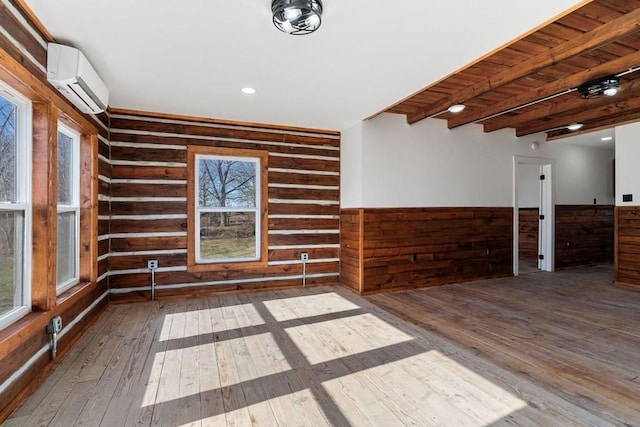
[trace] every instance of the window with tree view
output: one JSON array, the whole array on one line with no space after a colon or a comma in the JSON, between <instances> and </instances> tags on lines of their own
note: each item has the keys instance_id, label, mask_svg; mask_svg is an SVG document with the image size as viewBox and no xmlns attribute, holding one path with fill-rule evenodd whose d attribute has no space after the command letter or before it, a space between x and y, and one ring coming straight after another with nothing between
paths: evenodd
<instances>
[{"instance_id":1,"label":"window with tree view","mask_svg":"<svg viewBox=\"0 0 640 427\"><path fill-rule=\"evenodd\" d=\"M29 188L30 176L29 159L29 130L30 105L9 89L0 84L0 327L3 327L30 311L29 269L24 267L29 264L30 206Z\"/></svg>"},{"instance_id":2,"label":"window with tree view","mask_svg":"<svg viewBox=\"0 0 640 427\"><path fill-rule=\"evenodd\" d=\"M261 176L260 158L219 156L215 155L195 155L195 221L196 263L203 263L254 261L261 259Z\"/></svg>"},{"instance_id":3,"label":"window with tree view","mask_svg":"<svg viewBox=\"0 0 640 427\"><path fill-rule=\"evenodd\" d=\"M57 171L57 287L58 294L78 282L79 258L79 150L80 146L79 135L60 123L58 124Z\"/></svg>"}]
</instances>

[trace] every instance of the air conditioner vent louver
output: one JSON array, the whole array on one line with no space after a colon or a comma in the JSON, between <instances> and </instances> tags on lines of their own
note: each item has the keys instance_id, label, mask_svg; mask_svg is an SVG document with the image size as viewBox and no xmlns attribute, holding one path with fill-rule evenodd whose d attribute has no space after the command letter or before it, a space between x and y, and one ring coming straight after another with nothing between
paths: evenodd
<instances>
[{"instance_id":1,"label":"air conditioner vent louver","mask_svg":"<svg viewBox=\"0 0 640 427\"><path fill-rule=\"evenodd\" d=\"M96 114L106 110L108 103L108 89L92 66L80 51L72 47L49 42L47 54L47 80L82 112L89 114Z\"/></svg>"}]
</instances>

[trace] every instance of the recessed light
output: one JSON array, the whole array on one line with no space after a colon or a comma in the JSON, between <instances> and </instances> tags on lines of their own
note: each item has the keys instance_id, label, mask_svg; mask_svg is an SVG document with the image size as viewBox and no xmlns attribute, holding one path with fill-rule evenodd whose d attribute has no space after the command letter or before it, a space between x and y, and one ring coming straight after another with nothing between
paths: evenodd
<instances>
[{"instance_id":1,"label":"recessed light","mask_svg":"<svg viewBox=\"0 0 640 427\"><path fill-rule=\"evenodd\" d=\"M242 88L242 92L246 94L255 94L256 90L254 88L248 87L244 87L246 88Z\"/></svg>"},{"instance_id":2,"label":"recessed light","mask_svg":"<svg viewBox=\"0 0 640 427\"><path fill-rule=\"evenodd\" d=\"M450 106L448 109L449 112L454 113L458 113L462 111L466 108L466 106L462 104L457 104Z\"/></svg>"},{"instance_id":3,"label":"recessed light","mask_svg":"<svg viewBox=\"0 0 640 427\"><path fill-rule=\"evenodd\" d=\"M567 129L571 131L575 131L581 129L584 125L581 123L575 123L567 126Z\"/></svg>"},{"instance_id":4,"label":"recessed light","mask_svg":"<svg viewBox=\"0 0 640 427\"><path fill-rule=\"evenodd\" d=\"M609 136L601 138L601 141L609 141L613 140L613 137Z\"/></svg>"}]
</instances>

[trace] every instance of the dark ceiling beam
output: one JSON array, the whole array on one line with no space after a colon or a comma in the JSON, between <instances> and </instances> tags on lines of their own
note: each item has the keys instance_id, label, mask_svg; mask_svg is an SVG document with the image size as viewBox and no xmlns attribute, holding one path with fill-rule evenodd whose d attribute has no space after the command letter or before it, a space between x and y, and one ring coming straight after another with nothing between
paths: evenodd
<instances>
[{"instance_id":1,"label":"dark ceiling beam","mask_svg":"<svg viewBox=\"0 0 640 427\"><path fill-rule=\"evenodd\" d=\"M622 37L632 34L640 29L640 9L637 9L589 32L583 34L533 57L515 66L509 68L495 75L482 80L455 93L425 108L418 109L407 116L407 122L411 124L444 111L450 106L457 103L463 103L472 98L476 97L526 76L558 63L603 46Z\"/></svg>"},{"instance_id":2,"label":"dark ceiling beam","mask_svg":"<svg viewBox=\"0 0 640 427\"><path fill-rule=\"evenodd\" d=\"M615 101L611 102L607 105L597 108L593 108L586 110L578 110L572 114L562 115L550 120L542 121L538 120L530 123L519 125L516 129L516 136L520 137L561 127L574 123L582 123L604 119L614 116L624 115L626 111L632 111L640 109L640 97L633 97L623 101Z\"/></svg>"},{"instance_id":3,"label":"dark ceiling beam","mask_svg":"<svg viewBox=\"0 0 640 427\"><path fill-rule=\"evenodd\" d=\"M448 122L449 128L454 128L466 124L476 122L500 113L517 108L530 102L552 96L568 89L576 87L588 81L601 77L618 73L640 65L640 50L633 53L602 64L598 66L588 69L550 83L519 95L508 98L501 102L486 107L480 110L466 110L458 117L451 118Z\"/></svg>"},{"instance_id":4,"label":"dark ceiling beam","mask_svg":"<svg viewBox=\"0 0 640 427\"><path fill-rule=\"evenodd\" d=\"M557 101L548 101L529 108L521 113L514 113L514 115L502 115L486 121L482 123L484 127L484 132L491 132L505 128L514 128L524 123L558 115L572 110L602 107L612 103L622 101L630 97L640 95L640 80L635 80L626 84L622 84L619 95L615 99L603 96L595 99L583 99L575 92L557 98Z\"/></svg>"}]
</instances>

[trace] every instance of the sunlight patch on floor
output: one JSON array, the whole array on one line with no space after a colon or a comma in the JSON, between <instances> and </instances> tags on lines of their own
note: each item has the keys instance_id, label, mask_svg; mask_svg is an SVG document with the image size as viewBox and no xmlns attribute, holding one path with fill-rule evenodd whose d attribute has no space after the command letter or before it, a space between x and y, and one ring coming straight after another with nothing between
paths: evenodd
<instances>
[{"instance_id":1,"label":"sunlight patch on floor","mask_svg":"<svg viewBox=\"0 0 640 427\"><path fill-rule=\"evenodd\" d=\"M324 315L357 309L361 308L357 305L352 303L336 293L330 292L329 293L317 294L276 300L264 301L264 305L268 308L271 314L278 322L307 317ZM296 307L304 307L304 315L299 317Z\"/></svg>"},{"instance_id":2,"label":"sunlight patch on floor","mask_svg":"<svg viewBox=\"0 0 640 427\"><path fill-rule=\"evenodd\" d=\"M292 370L291 366L270 332L251 336L230 339L160 352L155 355L152 370L142 403L142 407L188 397L198 393L206 393L225 387L232 387ZM237 384L220 384L221 378L237 378ZM194 368L187 371L188 366ZM259 347L260 355L256 352Z\"/></svg>"},{"instance_id":3,"label":"sunlight patch on floor","mask_svg":"<svg viewBox=\"0 0 640 427\"><path fill-rule=\"evenodd\" d=\"M338 357L344 357L361 353L374 351L383 347L410 341L412 337L369 314L353 316L346 319L332 320L294 327L285 329L289 337L311 365L333 360ZM370 341L360 339L353 330L345 326L345 322L356 324L364 324L377 330L383 330L385 339L377 341L381 345L372 345Z\"/></svg>"},{"instance_id":4,"label":"sunlight patch on floor","mask_svg":"<svg viewBox=\"0 0 640 427\"><path fill-rule=\"evenodd\" d=\"M159 341L166 341L174 339L188 338L200 335L202 331L192 327L182 328L174 328L176 323L185 323L187 318L191 319L193 318L208 319L208 325L202 325L200 329L211 331L221 332L233 329L264 325L265 323L257 312L253 304L240 304L231 307L227 306L226 307L214 308L169 314L165 315ZM229 313L235 310L245 310L253 315L252 319L241 316L237 316L233 319L237 324L232 327L225 327L221 321L216 321L216 319L224 319L225 313ZM259 318L260 322L255 321ZM213 323L213 329L210 327Z\"/></svg>"},{"instance_id":5,"label":"sunlight patch on floor","mask_svg":"<svg viewBox=\"0 0 640 427\"><path fill-rule=\"evenodd\" d=\"M413 356L389 362L328 381L324 385L344 412L348 410L349 401L344 399L352 394L350 390L365 390L371 394L368 399L392 401L396 403L398 417L412 420L419 425L426 422L439 424L480 427L493 424L526 407L527 403L478 374L467 368L436 350L431 350Z\"/></svg>"}]
</instances>

